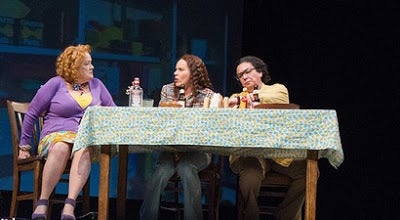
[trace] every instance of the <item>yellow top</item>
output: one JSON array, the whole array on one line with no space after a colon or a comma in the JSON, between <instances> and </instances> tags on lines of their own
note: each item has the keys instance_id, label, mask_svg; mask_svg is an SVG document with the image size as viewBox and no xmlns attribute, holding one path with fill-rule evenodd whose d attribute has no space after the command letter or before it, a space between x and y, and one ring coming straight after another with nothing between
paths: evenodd
<instances>
[{"instance_id":1,"label":"yellow top","mask_svg":"<svg viewBox=\"0 0 400 220\"><path fill-rule=\"evenodd\" d=\"M276 83L277 84L269 85L262 85L259 89L259 93L260 103L265 104L289 104L289 96L287 88L284 85ZM290 165L293 160L294 159L288 158L272 158L275 162L282 166L287 167ZM265 162L264 158L260 157L258 157L258 159L263 168L264 173L265 171ZM231 155L229 159L229 160L231 164L240 157ZM233 97L237 97L243 95L242 93L237 93L232 95L231 98Z\"/></svg>"},{"instance_id":2,"label":"yellow top","mask_svg":"<svg viewBox=\"0 0 400 220\"><path fill-rule=\"evenodd\" d=\"M72 96L77 102L81 107L83 109L84 109L88 106L89 106L92 101L92 97L91 93L75 94L76 93L70 95L72 95Z\"/></svg>"}]
</instances>

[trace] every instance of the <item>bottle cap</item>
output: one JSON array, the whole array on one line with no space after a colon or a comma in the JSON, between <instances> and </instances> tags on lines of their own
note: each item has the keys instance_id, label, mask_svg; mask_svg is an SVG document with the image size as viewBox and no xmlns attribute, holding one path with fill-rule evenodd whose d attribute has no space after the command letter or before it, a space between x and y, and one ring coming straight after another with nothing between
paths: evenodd
<instances>
[{"instance_id":1,"label":"bottle cap","mask_svg":"<svg viewBox=\"0 0 400 220\"><path fill-rule=\"evenodd\" d=\"M132 85L140 85L140 81L139 77L135 77L133 81L132 80Z\"/></svg>"}]
</instances>

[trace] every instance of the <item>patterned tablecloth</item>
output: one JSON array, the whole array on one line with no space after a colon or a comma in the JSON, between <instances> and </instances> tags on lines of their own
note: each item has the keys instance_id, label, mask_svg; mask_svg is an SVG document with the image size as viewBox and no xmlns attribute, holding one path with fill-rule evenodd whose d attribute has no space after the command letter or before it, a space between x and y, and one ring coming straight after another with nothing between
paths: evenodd
<instances>
[{"instance_id":1,"label":"patterned tablecloth","mask_svg":"<svg viewBox=\"0 0 400 220\"><path fill-rule=\"evenodd\" d=\"M74 150L89 146L113 145L116 152L121 145L129 147L129 153L167 150L168 151L188 151L199 150L226 155L232 154L237 155L260 156L278 158L307 158L307 150L318 150L318 158L327 158L332 166L337 167L344 161L344 155L341 144L337 115L335 110L299 109L294 110L270 109L234 109L212 108L208 109L198 108L143 108L121 107L89 107L83 117L74 146Z\"/></svg>"}]
</instances>

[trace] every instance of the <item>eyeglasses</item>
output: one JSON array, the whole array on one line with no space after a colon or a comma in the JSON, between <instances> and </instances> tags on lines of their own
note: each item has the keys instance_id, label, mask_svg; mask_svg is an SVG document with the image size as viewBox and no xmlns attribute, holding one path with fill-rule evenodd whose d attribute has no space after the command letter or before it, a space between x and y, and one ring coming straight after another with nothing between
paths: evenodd
<instances>
[{"instance_id":1,"label":"eyeglasses","mask_svg":"<svg viewBox=\"0 0 400 220\"><path fill-rule=\"evenodd\" d=\"M250 68L245 70L241 72L236 74L236 78L239 82L240 80L244 75L245 73L246 75L251 73L254 69L257 69L254 67L252 68Z\"/></svg>"}]
</instances>

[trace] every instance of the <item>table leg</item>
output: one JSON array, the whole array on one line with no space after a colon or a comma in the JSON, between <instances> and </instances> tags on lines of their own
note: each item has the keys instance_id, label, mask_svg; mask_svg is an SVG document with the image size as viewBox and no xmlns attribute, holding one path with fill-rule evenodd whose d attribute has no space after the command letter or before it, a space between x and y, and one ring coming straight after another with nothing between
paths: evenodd
<instances>
[{"instance_id":1,"label":"table leg","mask_svg":"<svg viewBox=\"0 0 400 220\"><path fill-rule=\"evenodd\" d=\"M306 183L306 193L305 214L305 219L308 220L314 220L316 219L315 214L316 216L316 199L317 189L318 167L318 151L316 150L307 150L307 162Z\"/></svg>"},{"instance_id":2,"label":"table leg","mask_svg":"<svg viewBox=\"0 0 400 220\"><path fill-rule=\"evenodd\" d=\"M101 220L107 220L109 215L109 188L110 172L111 146L109 145L105 145L101 147L100 162L99 160L100 166L100 176L99 185L98 206L98 219Z\"/></svg>"},{"instance_id":3,"label":"table leg","mask_svg":"<svg viewBox=\"0 0 400 220\"><path fill-rule=\"evenodd\" d=\"M128 158L128 146L119 146L119 156L118 179L117 200L117 204L116 208L117 214L117 219L124 220L126 219L126 205L127 183L127 170L128 164L127 166Z\"/></svg>"}]
</instances>

